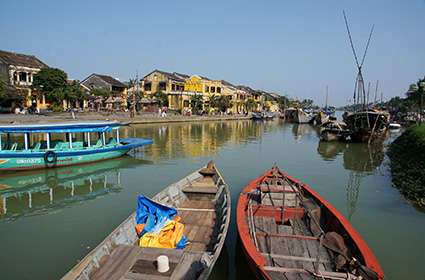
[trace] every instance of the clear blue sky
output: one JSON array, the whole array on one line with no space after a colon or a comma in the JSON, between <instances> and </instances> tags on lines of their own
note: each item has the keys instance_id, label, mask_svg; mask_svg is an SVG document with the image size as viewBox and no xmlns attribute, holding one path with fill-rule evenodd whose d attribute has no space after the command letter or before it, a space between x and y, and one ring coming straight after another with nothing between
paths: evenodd
<instances>
[{"instance_id":1,"label":"clear blue sky","mask_svg":"<svg viewBox=\"0 0 425 280\"><path fill-rule=\"evenodd\" d=\"M343 21L342 8L347 11L355 43L359 53L363 52L371 25L375 23L375 30L364 68L365 80L375 82L378 78L385 98L403 94L410 83L425 75L425 0L397 1L381 0L367 1L327 0L293 1L94 1L12 1L0 0L0 49L36 55L52 67L57 67L66 71L70 78L81 80L93 72L108 74L126 81L138 71L141 77L155 68L192 74L201 74L216 79L224 79L237 84L243 84L300 98L311 98L320 103L324 103L325 87L329 84L330 102L336 105L345 104L352 95L356 70Z\"/></svg>"}]
</instances>

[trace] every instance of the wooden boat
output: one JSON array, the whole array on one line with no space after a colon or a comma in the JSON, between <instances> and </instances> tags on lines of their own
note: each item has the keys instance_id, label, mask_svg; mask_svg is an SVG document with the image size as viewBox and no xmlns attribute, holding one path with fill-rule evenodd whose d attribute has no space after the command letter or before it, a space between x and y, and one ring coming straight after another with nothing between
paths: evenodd
<instances>
[{"instance_id":1,"label":"wooden boat","mask_svg":"<svg viewBox=\"0 0 425 280\"><path fill-rule=\"evenodd\" d=\"M119 157L127 153L132 149L153 143L151 139L135 138L120 139L119 134L119 128L124 125L118 122L106 121L102 122L78 122L20 125L8 125L0 126L0 170L25 170L41 168L46 168L86 163ZM23 135L23 141L17 141L17 135ZM56 134L56 138L52 138L52 134ZM57 134L62 134L60 138L57 138ZM3 137L4 133L7 137Z\"/></svg>"},{"instance_id":2,"label":"wooden boat","mask_svg":"<svg viewBox=\"0 0 425 280\"><path fill-rule=\"evenodd\" d=\"M151 198L157 202L177 209L182 222L185 226L184 233L189 241L189 245L184 249L147 248L138 246L138 237L135 230L135 211L91 252L65 275L62 279L145 279L151 280L158 279L207 279L217 259L224 244L230 221L231 208L230 190L217 169L211 161L206 167L198 170L166 188ZM156 268L155 261L159 255L167 255L170 261L170 270L165 273L159 273Z\"/></svg>"},{"instance_id":3,"label":"wooden boat","mask_svg":"<svg viewBox=\"0 0 425 280\"><path fill-rule=\"evenodd\" d=\"M377 260L365 242L345 217L316 192L308 186L284 173L278 167L274 167L249 183L243 190L239 198L237 208L237 226L243 249L250 266L259 279L383 279L383 272Z\"/></svg>"},{"instance_id":4,"label":"wooden boat","mask_svg":"<svg viewBox=\"0 0 425 280\"><path fill-rule=\"evenodd\" d=\"M300 124L309 123L312 119L312 115L304 110L302 109L297 109L297 113L296 111L294 120L295 122Z\"/></svg>"},{"instance_id":5,"label":"wooden boat","mask_svg":"<svg viewBox=\"0 0 425 280\"><path fill-rule=\"evenodd\" d=\"M388 127L389 129L393 130L397 130L401 128L401 125L398 123L390 123Z\"/></svg>"},{"instance_id":6,"label":"wooden boat","mask_svg":"<svg viewBox=\"0 0 425 280\"><path fill-rule=\"evenodd\" d=\"M347 128L345 124L346 123L334 121L328 121L321 126L320 135L320 139L324 141L335 141L344 140L346 136L350 134L350 132Z\"/></svg>"},{"instance_id":7,"label":"wooden boat","mask_svg":"<svg viewBox=\"0 0 425 280\"><path fill-rule=\"evenodd\" d=\"M347 127L351 132L348 140L355 142L369 142L385 135L389 124L389 119L390 117L388 112L375 110L369 110L365 111L361 111L352 113L344 113L343 118L344 121L347 125Z\"/></svg>"},{"instance_id":8,"label":"wooden boat","mask_svg":"<svg viewBox=\"0 0 425 280\"><path fill-rule=\"evenodd\" d=\"M253 112L251 116L252 119L255 120L264 120L265 118L265 114L264 116L263 112Z\"/></svg>"},{"instance_id":9,"label":"wooden boat","mask_svg":"<svg viewBox=\"0 0 425 280\"><path fill-rule=\"evenodd\" d=\"M316 114L313 118L313 123L314 121L315 125L322 125L328 121L329 121L329 115L327 114L323 111L320 111L316 113Z\"/></svg>"},{"instance_id":10,"label":"wooden boat","mask_svg":"<svg viewBox=\"0 0 425 280\"><path fill-rule=\"evenodd\" d=\"M289 107L291 108L286 108L284 111L284 117L286 121L295 121L296 116L297 112L297 109L295 108Z\"/></svg>"}]
</instances>

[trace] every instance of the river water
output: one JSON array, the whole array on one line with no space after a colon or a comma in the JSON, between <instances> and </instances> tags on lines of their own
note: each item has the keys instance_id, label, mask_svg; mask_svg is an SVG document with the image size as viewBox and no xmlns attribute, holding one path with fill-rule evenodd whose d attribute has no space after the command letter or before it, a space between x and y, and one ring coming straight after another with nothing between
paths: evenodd
<instances>
[{"instance_id":1,"label":"river water","mask_svg":"<svg viewBox=\"0 0 425 280\"><path fill-rule=\"evenodd\" d=\"M232 191L232 223L224 249L210 279L251 279L250 274L243 257L237 237L234 212L238 195L246 183L276 163L283 170L313 187L347 217L373 250L380 262L388 279L425 279L425 214L409 204L392 185L385 150L387 145L396 135L390 135L385 143L376 145L319 142L318 131L310 125L289 124L277 120L268 122L238 121L144 125L126 128L123 137L152 137L155 143L122 158L87 165L25 173L0 174L0 279L58 279L95 246L135 209L137 194L144 194L150 196L213 159L221 170Z\"/></svg>"}]
</instances>

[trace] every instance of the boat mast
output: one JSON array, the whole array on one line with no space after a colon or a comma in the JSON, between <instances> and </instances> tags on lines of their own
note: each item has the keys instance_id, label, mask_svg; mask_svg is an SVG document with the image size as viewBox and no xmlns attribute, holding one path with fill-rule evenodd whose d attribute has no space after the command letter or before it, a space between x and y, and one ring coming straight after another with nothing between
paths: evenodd
<instances>
[{"instance_id":1,"label":"boat mast","mask_svg":"<svg viewBox=\"0 0 425 280\"><path fill-rule=\"evenodd\" d=\"M325 109L329 108L328 107L328 85L326 85L326 96L325 105Z\"/></svg>"},{"instance_id":2,"label":"boat mast","mask_svg":"<svg viewBox=\"0 0 425 280\"><path fill-rule=\"evenodd\" d=\"M377 101L377 96L378 88L379 80L376 81L375 94L374 101L374 105L376 105Z\"/></svg>"},{"instance_id":3,"label":"boat mast","mask_svg":"<svg viewBox=\"0 0 425 280\"><path fill-rule=\"evenodd\" d=\"M364 64L366 56L370 43L371 38L374 30L374 25L372 25L368 40L366 46L362 59L360 64L355 50L347 18L344 10L343 9L343 14L349 40L350 44L356 64L358 71L358 72L355 85L354 94L354 105L356 105L356 100L358 104L360 97L362 100L363 105L362 103L363 110L365 110L366 104L366 93L364 85L364 81L362 72L362 68Z\"/></svg>"}]
</instances>

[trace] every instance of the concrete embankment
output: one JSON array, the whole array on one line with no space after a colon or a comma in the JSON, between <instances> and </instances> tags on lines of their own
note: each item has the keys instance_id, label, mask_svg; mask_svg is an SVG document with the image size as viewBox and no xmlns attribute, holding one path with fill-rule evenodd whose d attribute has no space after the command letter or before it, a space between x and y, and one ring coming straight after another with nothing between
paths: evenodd
<instances>
[{"instance_id":1,"label":"concrete embankment","mask_svg":"<svg viewBox=\"0 0 425 280\"><path fill-rule=\"evenodd\" d=\"M137 124L169 123L176 122L190 122L213 121L243 120L250 119L250 116L236 115L199 116L191 116L171 115L164 117L159 117L158 115L150 114L138 115L134 118L130 118L128 113L101 114L101 113L77 113L75 120L70 113L53 113L45 115L28 115L6 114L0 114L0 124L8 124L15 123L19 124L38 123L57 122L80 121L85 121L116 120L124 123Z\"/></svg>"},{"instance_id":2,"label":"concrete embankment","mask_svg":"<svg viewBox=\"0 0 425 280\"><path fill-rule=\"evenodd\" d=\"M388 154L391 160L390 167L391 165L392 180L395 187L399 189L402 194L408 199L412 201L420 207L425 209L425 124L419 126L415 125L409 128L391 144Z\"/></svg>"}]
</instances>

